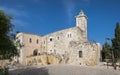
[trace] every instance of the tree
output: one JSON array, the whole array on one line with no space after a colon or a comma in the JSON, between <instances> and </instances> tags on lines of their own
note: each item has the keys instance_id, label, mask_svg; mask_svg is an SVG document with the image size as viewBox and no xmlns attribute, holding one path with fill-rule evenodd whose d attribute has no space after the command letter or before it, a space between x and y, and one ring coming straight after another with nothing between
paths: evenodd
<instances>
[{"instance_id":1,"label":"tree","mask_svg":"<svg viewBox=\"0 0 120 75\"><path fill-rule=\"evenodd\" d=\"M113 55L114 59L113 57L113 63L116 70L116 64L114 63L118 62L116 61L120 59L120 25L117 21L115 31L115 36L112 40L112 45L113 53L114 57Z\"/></svg>"},{"instance_id":2,"label":"tree","mask_svg":"<svg viewBox=\"0 0 120 75\"><path fill-rule=\"evenodd\" d=\"M12 38L11 33L13 29L13 25L14 26L11 22L12 17L11 16L6 14L1 10L0 11L0 59L9 59L14 56L18 54L17 51L16 46L15 48L14 43L11 38Z\"/></svg>"},{"instance_id":3,"label":"tree","mask_svg":"<svg viewBox=\"0 0 120 75\"><path fill-rule=\"evenodd\" d=\"M112 59L111 52L111 46L106 42L105 42L102 48L102 61L105 61L105 59Z\"/></svg>"}]
</instances>

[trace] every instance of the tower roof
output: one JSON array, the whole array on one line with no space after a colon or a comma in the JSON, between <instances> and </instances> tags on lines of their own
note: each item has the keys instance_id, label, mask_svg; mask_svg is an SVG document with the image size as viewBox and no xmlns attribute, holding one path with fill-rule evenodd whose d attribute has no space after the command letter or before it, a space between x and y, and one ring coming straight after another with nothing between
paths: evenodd
<instances>
[{"instance_id":1,"label":"tower roof","mask_svg":"<svg viewBox=\"0 0 120 75\"><path fill-rule=\"evenodd\" d=\"M80 15L84 15L84 12L81 10L79 14Z\"/></svg>"},{"instance_id":2,"label":"tower roof","mask_svg":"<svg viewBox=\"0 0 120 75\"><path fill-rule=\"evenodd\" d=\"M87 17L82 10L78 13L80 14L75 17L86 17L87 20L88 18Z\"/></svg>"}]
</instances>

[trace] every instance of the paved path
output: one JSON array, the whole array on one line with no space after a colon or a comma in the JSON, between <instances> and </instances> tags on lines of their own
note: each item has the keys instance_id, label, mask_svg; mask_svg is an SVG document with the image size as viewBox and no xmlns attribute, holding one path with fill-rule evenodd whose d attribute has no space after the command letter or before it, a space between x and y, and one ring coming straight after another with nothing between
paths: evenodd
<instances>
[{"instance_id":1,"label":"paved path","mask_svg":"<svg viewBox=\"0 0 120 75\"><path fill-rule=\"evenodd\" d=\"M72 65L50 65L48 66L37 66L37 68L33 67L26 68L22 69L14 70L10 72L10 75L120 75L120 71L116 70L118 71L116 71L112 69L108 69L96 67L87 67Z\"/></svg>"}]
</instances>

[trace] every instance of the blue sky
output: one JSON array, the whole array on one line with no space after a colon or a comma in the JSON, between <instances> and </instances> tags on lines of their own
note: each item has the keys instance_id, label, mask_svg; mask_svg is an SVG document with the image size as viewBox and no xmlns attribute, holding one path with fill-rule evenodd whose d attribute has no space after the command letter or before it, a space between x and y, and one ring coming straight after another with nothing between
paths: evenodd
<instances>
[{"instance_id":1,"label":"blue sky","mask_svg":"<svg viewBox=\"0 0 120 75\"><path fill-rule=\"evenodd\" d=\"M116 23L116 22L120 22L120 0L0 0L0 9L5 11L6 13L11 14L15 17L14 18L12 21L14 23L15 27L14 31L18 31L27 32L40 35L44 35L60 30L68 28L75 26L75 16L80 12L81 8L87 16L88 18L88 40L91 41L95 40L93 41L100 42L102 45L105 41L105 38L113 38L114 36L114 31Z\"/></svg>"}]
</instances>

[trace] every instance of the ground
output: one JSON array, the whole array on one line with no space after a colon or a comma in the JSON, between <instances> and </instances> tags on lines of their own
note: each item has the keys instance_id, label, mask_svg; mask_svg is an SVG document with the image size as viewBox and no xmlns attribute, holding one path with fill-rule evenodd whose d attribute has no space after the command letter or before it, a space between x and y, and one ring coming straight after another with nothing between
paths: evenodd
<instances>
[{"instance_id":1,"label":"ground","mask_svg":"<svg viewBox=\"0 0 120 75\"><path fill-rule=\"evenodd\" d=\"M108 68L101 68L97 66L98 67L88 67L76 65L50 65L48 66L38 66L26 67L22 67L20 70L20 68L16 70L10 70L10 75L120 75L120 71L119 70L115 70L111 68L107 69Z\"/></svg>"}]
</instances>

